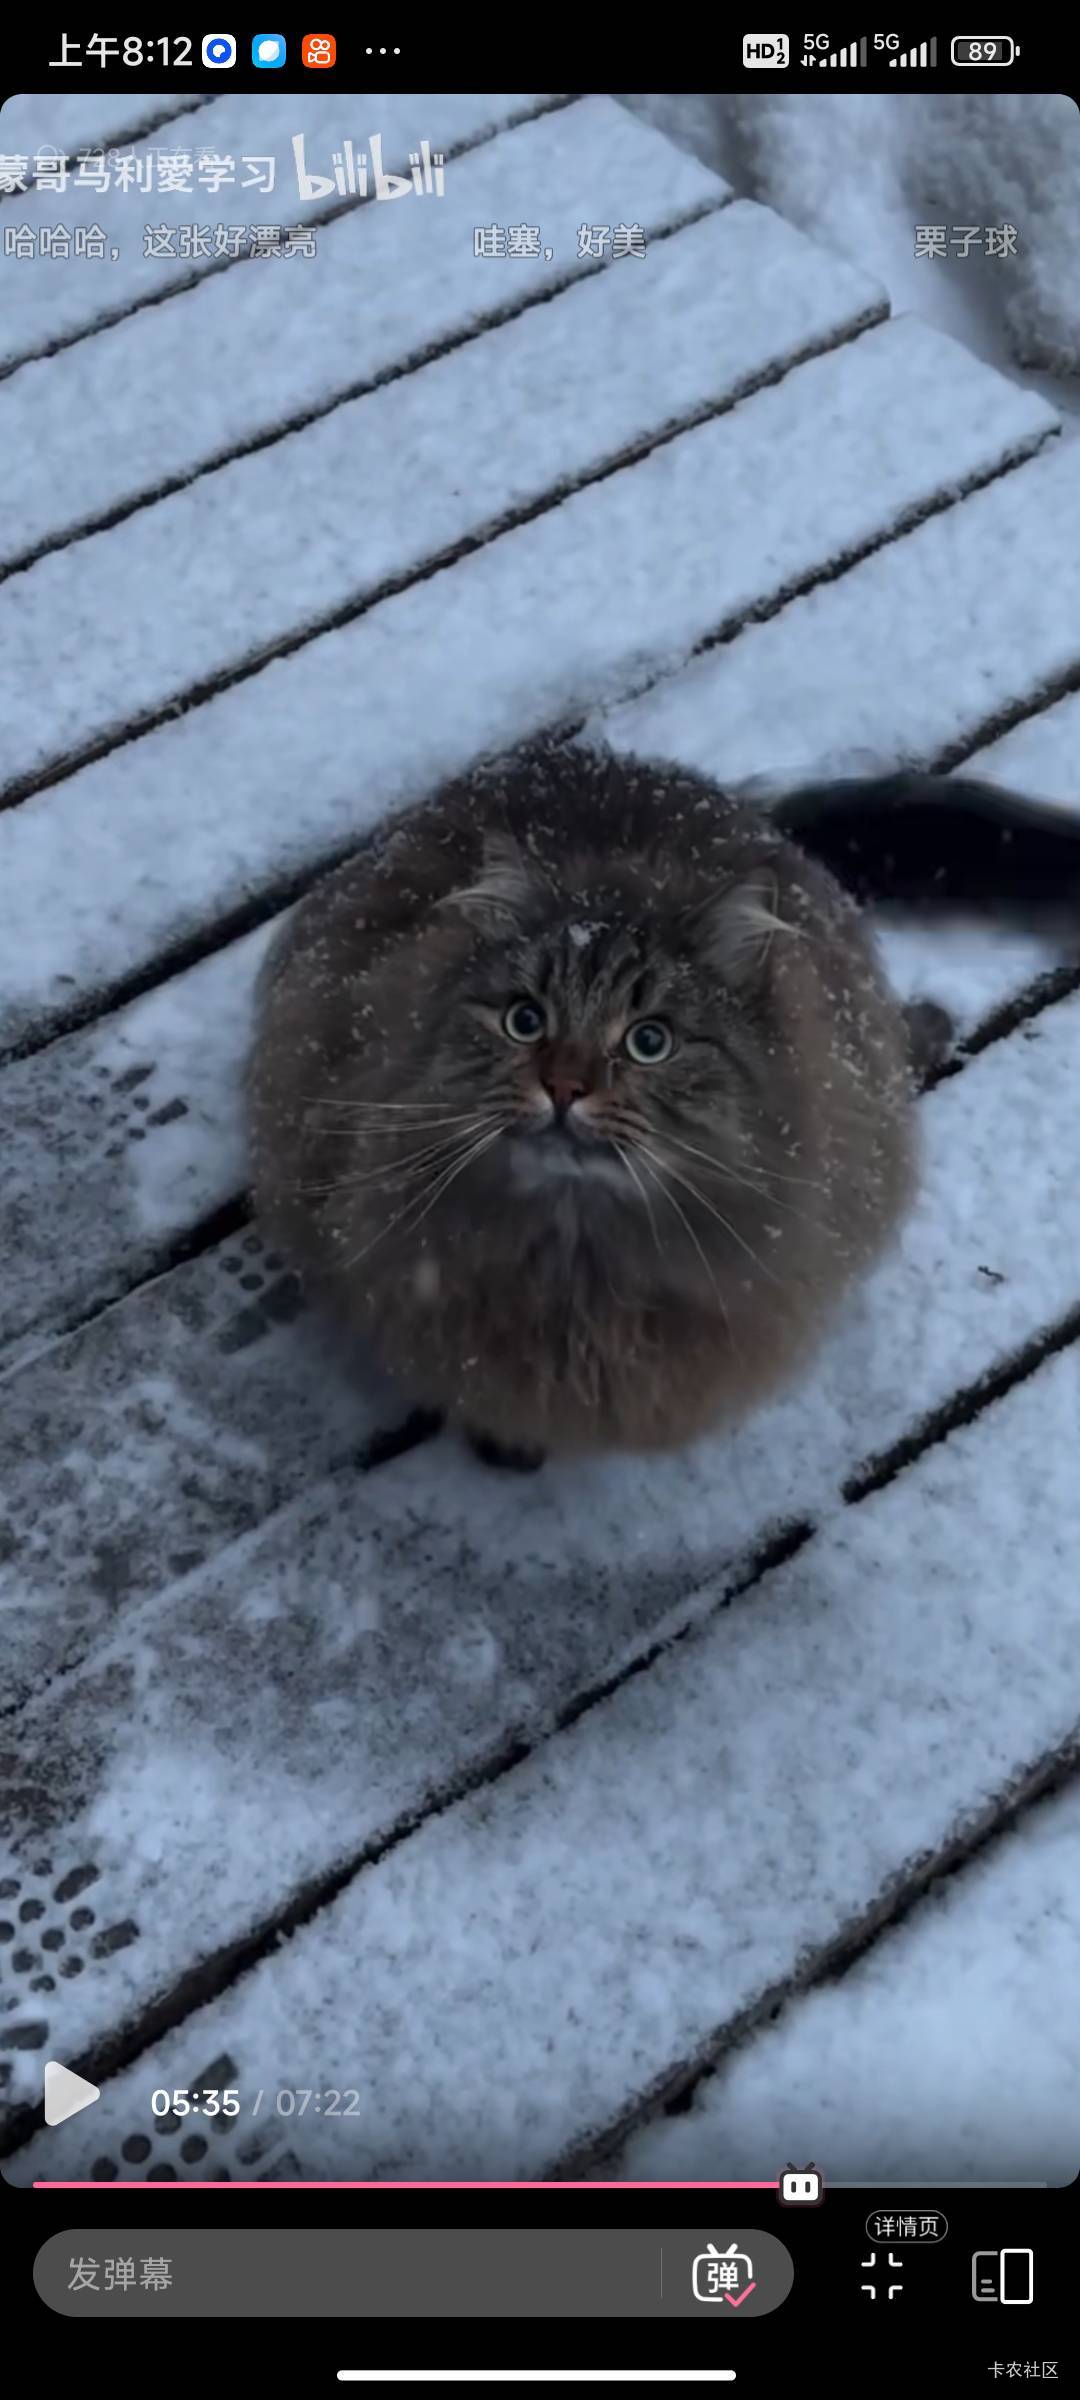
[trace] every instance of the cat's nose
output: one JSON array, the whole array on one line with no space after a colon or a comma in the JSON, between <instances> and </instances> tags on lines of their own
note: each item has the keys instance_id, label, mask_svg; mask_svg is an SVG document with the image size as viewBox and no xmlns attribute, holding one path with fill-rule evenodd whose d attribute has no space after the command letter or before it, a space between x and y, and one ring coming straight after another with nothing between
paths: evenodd
<instances>
[{"instance_id":1,"label":"cat's nose","mask_svg":"<svg viewBox=\"0 0 1080 2400\"><path fill-rule=\"evenodd\" d=\"M548 1094L558 1115L565 1116L575 1100L584 1098L588 1094L589 1086L580 1070L553 1068L542 1069L540 1079L543 1087Z\"/></svg>"}]
</instances>

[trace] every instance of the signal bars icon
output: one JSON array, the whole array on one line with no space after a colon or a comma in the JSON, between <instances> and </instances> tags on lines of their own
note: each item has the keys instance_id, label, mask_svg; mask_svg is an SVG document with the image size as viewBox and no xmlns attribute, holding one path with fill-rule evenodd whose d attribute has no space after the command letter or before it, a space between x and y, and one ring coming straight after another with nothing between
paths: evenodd
<instances>
[{"instance_id":1,"label":"signal bars icon","mask_svg":"<svg viewBox=\"0 0 1080 2400\"><path fill-rule=\"evenodd\" d=\"M889 69L937 67L937 37L931 37L907 51L889 59Z\"/></svg>"},{"instance_id":2,"label":"signal bars icon","mask_svg":"<svg viewBox=\"0 0 1080 2400\"><path fill-rule=\"evenodd\" d=\"M801 55L800 64L803 69L829 70L866 68L868 61L868 37L862 36L824 57L809 50ZM889 69L937 67L937 37L932 37L902 53L888 57Z\"/></svg>"},{"instance_id":3,"label":"signal bars icon","mask_svg":"<svg viewBox=\"0 0 1080 2400\"><path fill-rule=\"evenodd\" d=\"M822 70L867 67L868 39L864 36L849 43L837 51L821 57L811 51L803 54L800 64L805 68L817 68Z\"/></svg>"}]
</instances>

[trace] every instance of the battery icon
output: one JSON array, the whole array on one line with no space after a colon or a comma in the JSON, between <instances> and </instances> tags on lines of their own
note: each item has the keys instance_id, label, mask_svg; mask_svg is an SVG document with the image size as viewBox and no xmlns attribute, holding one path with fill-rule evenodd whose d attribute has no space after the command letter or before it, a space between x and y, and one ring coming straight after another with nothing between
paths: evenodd
<instances>
[{"instance_id":1,"label":"battery icon","mask_svg":"<svg viewBox=\"0 0 1080 2400\"><path fill-rule=\"evenodd\" d=\"M1008 66L1015 62L1019 44L1011 37L980 37L964 36L951 38L950 58L953 65L979 68Z\"/></svg>"}]
</instances>

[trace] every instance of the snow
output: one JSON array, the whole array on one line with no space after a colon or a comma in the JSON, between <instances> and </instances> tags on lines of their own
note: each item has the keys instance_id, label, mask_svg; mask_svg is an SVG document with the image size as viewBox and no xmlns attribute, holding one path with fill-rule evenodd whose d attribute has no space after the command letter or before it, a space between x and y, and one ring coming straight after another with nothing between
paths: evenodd
<instances>
[{"instance_id":1,"label":"snow","mask_svg":"<svg viewBox=\"0 0 1080 2400\"><path fill-rule=\"evenodd\" d=\"M670 1459L569 1462L525 1483L485 1475L454 1441L439 1441L362 1477L346 1462L350 1399L318 1352L271 1335L245 1347L251 1392L227 1348L232 1300L215 1257L152 1286L0 1386L9 1506L21 1549L0 1585L8 1623L7 1694L53 1681L20 1720L27 1807L37 1812L44 1791L78 1849L87 1815L144 1932L125 1969L140 1993L180 1972L191 1947L216 1946L333 1857L352 1857L524 1733L545 1734L566 1704L704 1615L751 1574L763 1543L789 1524L818 1520L832 1540L841 1487L867 1461L1075 1305L1080 1124L1059 1106L1077 1053L1080 996L990 1049L923 1100L927 1153L923 1195L895 1256L856 1299L806 1384L738 1429ZM1047 1467L1046 1540L1031 1546L1045 1585L1030 1627L1029 1703L1041 1693L1049 1745L1071 1685L1055 1664L1072 1612L1053 1546L1071 1538L1054 1496L1070 1455ZM136 1858L144 1821L171 1851L170 1910L160 1912ZM155 1796L160 1762L174 1756L181 1735L196 1751L183 1803L167 1823ZM87 1983L64 2000L72 2041L97 2035L115 1994ZM183 1402L174 1431L159 1399L148 1421L128 1386L164 1374ZM312 1712L326 1698L352 1709L343 1749L325 1754ZM498 1644L498 1682L461 1675L461 1642ZM1012 1575L996 1563L984 1606L1013 1624ZM279 1828L273 1856L252 1861L245 1829L272 1812ZM265 1451L238 1480L219 1427ZM255 1590L274 1633L251 1659L248 1607ZM374 1648L349 1599L379 1599L383 1636ZM207 1843L207 1823L219 1811L234 1829L228 1866ZM358 1433L396 1413L359 1394ZM871 1705L873 1663L859 1654L859 1711ZM996 1471L1006 1499L1014 1471L1012 1434ZM673 1714L671 1773L678 1778L683 1719ZM919 1501L908 1502L911 1540L923 1539ZM910 1634L914 1661L927 1637L918 1612ZM957 1775L974 1766L958 1728ZM1041 1626L1052 1616L1056 1629L1040 1665ZM1075 1348L1065 1388L1077 1402Z\"/></svg>"},{"instance_id":2,"label":"snow","mask_svg":"<svg viewBox=\"0 0 1080 2400\"><path fill-rule=\"evenodd\" d=\"M867 322L878 305L873 286L835 268L762 211L744 207L706 220L564 293L555 309L538 307L259 452L212 472L121 525L53 554L0 586L0 778L14 778L152 711L207 678L220 674L426 567L455 544L557 494L564 483L600 473L634 444L729 403L757 377ZM56 677L47 731L33 674L46 627ZM136 589L157 594L154 643L129 597ZM767 279L771 306L746 317L745 283ZM634 370L652 352L663 362L646 382Z\"/></svg>"},{"instance_id":3,"label":"snow","mask_svg":"<svg viewBox=\"0 0 1080 2400\"><path fill-rule=\"evenodd\" d=\"M646 2180L750 2176L790 2157L818 2161L831 2181L926 2181L930 2127L935 2176L945 2181L1072 2181L1080 2154L1080 2064L1072 2019L1061 1998L1080 1984L1080 1904L1076 1866L1080 1832L1080 1791L1072 1790L1030 1809L960 1876L941 1879L898 1927L880 1935L867 1955L839 1981L808 1992L700 2084L689 2112L655 2122L605 2165L606 2176Z\"/></svg>"},{"instance_id":4,"label":"snow","mask_svg":"<svg viewBox=\"0 0 1080 2400\"><path fill-rule=\"evenodd\" d=\"M769 768L787 781L826 768L855 772L928 755L927 727L944 719L958 744L988 739L1002 716L1076 674L1080 615L1080 458L1074 443L1051 442L1039 457L916 526L905 541L886 545L743 634L741 641L707 654L654 690L609 712L601 730L618 747L658 752L740 781L761 772L761 695L770 693ZM897 672L896 628L904 624L903 672Z\"/></svg>"},{"instance_id":5,"label":"snow","mask_svg":"<svg viewBox=\"0 0 1080 2400\"><path fill-rule=\"evenodd\" d=\"M370 1360L340 1355L299 1308L295 1285L255 1230L249 1226L140 1288L136 1296L35 1358L32 1372L0 1381L0 1411L7 1445L0 1578L5 1623L4 1706L85 1655L96 1635L144 1594L174 1583L341 1460L347 1482L366 1436L404 1415L402 1403ZM50 1507L41 1509L42 1473L48 1454ZM137 1250L123 1262L133 1277L141 1265Z\"/></svg>"},{"instance_id":6,"label":"snow","mask_svg":"<svg viewBox=\"0 0 1080 2400\"><path fill-rule=\"evenodd\" d=\"M0 1011L5 1032L125 970L303 869L313 870L443 774L680 666L692 646L818 576L838 555L881 543L924 510L1038 445L1052 420L1045 407L971 362L958 346L910 320L875 327L596 483L243 683L87 767L0 821L0 866L24 894L26 923L43 929L9 963L19 1002ZM1010 529L1009 609L1015 611L1017 519L1046 523L1047 549L1030 544L1031 643L1074 657L1070 590L1080 582L1080 460L1053 450L968 504L996 502ZM784 614L702 661L651 702L666 746L707 726L713 772L741 765L736 711L720 743L712 682L784 624ZM93 661L72 657L56 722L106 673L98 646ZM808 596L804 647L812 654L822 606L852 582L845 576ZM935 598L936 558L906 574L909 608ZM774 714L775 676L752 681L754 764L761 766L762 689ZM893 643L880 618L847 646L849 661L866 651ZM786 705L770 733L782 763L800 720ZM963 559L962 510L948 508L915 538L952 524L951 548ZM822 705L803 693L803 724L820 728ZM681 696L702 686L701 706L680 714ZM971 660L976 689L986 671L981 653ZM57 733L30 736L55 754Z\"/></svg>"},{"instance_id":7,"label":"snow","mask_svg":"<svg viewBox=\"0 0 1080 2400\"><path fill-rule=\"evenodd\" d=\"M402 1413L401 1397L298 1314L292 1282L249 1229L172 1265L173 1247L243 1183L236 1080L266 925L4 1072L1 1577L7 1703L22 1702L19 1756L0 1750L8 1877L50 1902L72 1869L92 1877L96 1929L54 2008L2 1957L5 1997L67 2056L86 2056L209 1959L229 1988L153 2048L154 2080L187 2083L227 2045L243 2087L356 2082L362 2118L290 2127L306 2172L538 2174L653 2108L672 2077L713 2061L749 2013L742 2052L700 2098L752 2165L824 2151L896 2175L939 2158L963 2172L1052 2174L1075 2163L1076 2075L1058 2029L1076 1965L1075 1801L1031 1819L923 1905L935 1861L976 1838L1076 1734L1077 1345L1034 1367L1034 1347L1074 1324L1080 1167L1074 1085L1080 995L1047 1008L922 1100L924 1190L897 1249L853 1302L806 1383L736 1433L671 1459L586 1461L500 1480L444 1439L364 1473L356 1449ZM87 340L95 294L62 276L30 332L73 345L0 385L0 442L27 467L19 543L51 542L178 477L192 486L13 578L0 596L10 775L49 770L62 748L112 737L222 661L236 662L490 522L499 509L556 506L0 817L0 865L19 920L0 979L4 1039L27 1042L267 905L449 769L550 719L606 708L605 728L738 781L905 756L951 760L1076 680L1078 455L1041 402L912 318L872 327L873 286L595 100L523 124L458 160L461 221L531 215L540 171L582 217L653 215L668 237L584 285L573 262L500 262L495 329L485 264L410 237L390 271L386 209L348 211L295 272L297 343L272 337L268 279L216 273L157 309L137 259L111 286L137 314ZM955 994L966 1027L1047 961L1042 940L888 925L885 954L903 989ZM29 2148L14 2172L78 2172L146 2121L147 2059L110 2079L99 2107ZM1076 806L1076 692L994 741L987 770ZM239 1980L228 1947L342 1875L343 1890ZM360 428L382 425L391 397L426 472L380 492ZM884 1914L901 1920L841 1985L792 2003L790 1986ZM0 2013L2 2099L37 2099L41 2048L12 2048ZM498 425L546 371L547 416L535 455ZM925 1451L869 1498L844 1498L851 1481L909 1436ZM908 1999L895 2080L874 2076L871 2027ZM26 678L59 649L48 734L21 704ZM467 510L438 451L439 406L468 462ZM997 2064L1032 2017L1039 2032L1002 2106ZM568 492L626 445L675 431L638 464ZM926 1420L962 1390L981 1414L943 1441ZM174 559L207 575L210 644ZM1027 1378L987 1406L985 1379L1022 1354ZM322 422L215 470L307 409ZM118 598L153 590L129 650ZM643 2143L695 2138L694 2120L654 2121ZM237 147L265 104L233 96ZM803 1529L802 1547L770 1569L769 1539ZM905 2062L919 2113L901 2122Z\"/></svg>"},{"instance_id":8,"label":"snow","mask_svg":"<svg viewBox=\"0 0 1080 2400\"><path fill-rule=\"evenodd\" d=\"M592 275L577 255L577 227L605 211L621 222L625 195L633 194L633 217L655 233L727 198L725 185L603 98L594 97L531 119L449 162L444 196L410 217L388 203L352 209L318 231L316 257L290 262L289 341L282 343L281 286L263 262L204 277L163 309L148 308L50 360L28 364L0 386L0 445L21 456L20 488L5 503L5 560L192 474L396 373L429 353L574 282ZM472 246L475 225L530 222L542 191L546 256L476 259ZM814 259L814 291L852 291L854 271ZM492 96L456 95L452 103L461 132L478 127ZM204 362L197 380L183 371L192 355ZM87 421L96 426L92 453L81 436ZM397 403L408 409L408 385L398 384ZM641 276L642 260L614 262ZM131 406L116 409L116 392L131 394Z\"/></svg>"},{"instance_id":9,"label":"snow","mask_svg":"<svg viewBox=\"0 0 1080 2400\"><path fill-rule=\"evenodd\" d=\"M775 207L828 248L876 274L888 288L895 311L911 309L963 340L970 350L1080 416L1080 320L1076 302L1075 229L1080 201L1080 149L1075 102L1065 95L998 92L984 85L967 93L907 94L791 91L714 94L622 95L635 110L732 180L736 188ZM916 258L917 225L1000 227L1011 221L1018 233L1015 254L1006 261L986 256L984 245L948 247L945 258Z\"/></svg>"},{"instance_id":10,"label":"snow","mask_svg":"<svg viewBox=\"0 0 1080 2400\"><path fill-rule=\"evenodd\" d=\"M214 261L145 255L142 229L149 213L155 227L205 222L302 223L326 211L326 199L303 200L299 193L291 142L295 134L304 134L309 168L329 173L331 153L348 133L365 153L372 130L381 132L386 170L407 171L408 154L424 138L452 155L454 146L477 139L546 104L544 95L525 93L382 94L290 93L272 89L255 93L228 92L179 124L177 137L155 135L132 146L137 157L163 149L233 158L237 178L213 199L201 190L139 192L112 183L107 191L69 189L63 193L37 187L18 198L19 222L35 228L58 223L99 226L107 236L106 256L97 262L72 255L51 257L46 271L14 256L0 262L9 293L0 330L0 366L36 356L48 344L76 339L112 316L221 271ZM268 188L248 161L273 161L273 183ZM266 262L240 261L238 272L261 274ZM436 214L441 202L425 195L425 207Z\"/></svg>"},{"instance_id":11,"label":"snow","mask_svg":"<svg viewBox=\"0 0 1080 2400\"><path fill-rule=\"evenodd\" d=\"M1075 766L1077 744L1080 739L1080 692L1073 691L1051 706L1020 723L978 753L978 772L996 782L1024 787L1059 806L1066 813L1080 813Z\"/></svg>"},{"instance_id":12,"label":"snow","mask_svg":"<svg viewBox=\"0 0 1080 2400\"><path fill-rule=\"evenodd\" d=\"M1080 1485L1073 1469L1079 1370L1075 1350L1053 1360L880 1493L835 1518L796 1556L727 1608L714 1606L695 1632L501 1777L425 1822L212 2005L154 2046L154 2079L182 2085L210 2043L233 2054L241 2087L354 2082L365 2095L360 2117L291 2126L303 2173L538 2177L687 2059L703 2058L729 2021L783 1987L796 1956L807 1969L851 1923L905 1883L915 1893L938 1847L987 1818L1038 1756L1071 1738L1078 1706L1076 1545L1080 1538ZM311 1837L312 1817L336 1826L344 1850L361 1774L376 1757L399 1788L406 1764L487 1698L442 1681L443 1719L430 1706L451 1595L445 1582L382 1648L407 1716L393 1728L364 1688L365 1637L353 1646L354 1731L336 1747L301 1738L303 1648L287 1684L271 1680L252 1724L244 1647L226 1695L197 1652L154 1685L150 1657L137 1651L142 1721L123 1736L117 1772L81 1827L108 1868L123 1858L126 1891L147 1887L139 1941L123 1954L125 1979L160 1972L169 1916L151 1905L152 1880L167 1856L172 1913L187 1901L186 1940L224 1936L223 1858L212 1829L229 1824L229 1857L243 1857L253 1914L266 1890L266 1772L283 1865ZM17 2174L80 2174L145 2109L146 2061L111 2080L91 2124L78 2118L20 2153ZM545 1604L548 1638L580 1643L581 1596L552 1587ZM1008 1982L1021 1973L1025 1920L996 1927L995 1970ZM83 1978L64 2003L72 2053L85 2037L93 1984ZM991 2085L1003 2164L1014 2159L1018 2119ZM352 1539L344 1581L364 1590L371 1543ZM205 1618L173 1607L173 1641L196 1642ZM510 1581L503 1622L522 1624L522 1592ZM322 1643L327 1630L308 1607L307 1639ZM1051 2174L1062 2159L1057 2133L1041 2162ZM17 2054L13 2076L27 2084L36 2069ZM418 1639L431 1661L416 1686Z\"/></svg>"},{"instance_id":13,"label":"snow","mask_svg":"<svg viewBox=\"0 0 1080 2400\"><path fill-rule=\"evenodd\" d=\"M893 988L906 999L930 997L951 1014L958 1040L976 1029L995 1009L1030 987L1066 955L1066 946L1034 928L1030 930L973 921L961 915L942 914L929 924L915 917L905 919L882 910L878 929L880 950Z\"/></svg>"},{"instance_id":14,"label":"snow","mask_svg":"<svg viewBox=\"0 0 1080 2400\"><path fill-rule=\"evenodd\" d=\"M0 1166L0 1213L8 1259L0 1305L0 1345L10 1344L36 1324L69 1322L150 1270L163 1245L239 1192L247 1169L238 1108L240 1065L249 1038L251 995L257 967L273 931L272 924L162 984L126 1009L4 1070L5 1138ZM42 1164L47 1158L53 1171L43 1189Z\"/></svg>"}]
</instances>

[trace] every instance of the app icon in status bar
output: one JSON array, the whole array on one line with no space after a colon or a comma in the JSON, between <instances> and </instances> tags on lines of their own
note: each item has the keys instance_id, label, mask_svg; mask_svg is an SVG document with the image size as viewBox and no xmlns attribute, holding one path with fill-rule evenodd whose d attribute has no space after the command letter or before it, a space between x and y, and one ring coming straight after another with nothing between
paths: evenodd
<instances>
[{"instance_id":1,"label":"app icon in status bar","mask_svg":"<svg viewBox=\"0 0 1080 2400\"><path fill-rule=\"evenodd\" d=\"M302 39L301 56L303 67L311 69L330 69L336 64L336 37L324 34L307 34Z\"/></svg>"}]
</instances>

